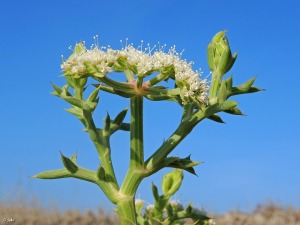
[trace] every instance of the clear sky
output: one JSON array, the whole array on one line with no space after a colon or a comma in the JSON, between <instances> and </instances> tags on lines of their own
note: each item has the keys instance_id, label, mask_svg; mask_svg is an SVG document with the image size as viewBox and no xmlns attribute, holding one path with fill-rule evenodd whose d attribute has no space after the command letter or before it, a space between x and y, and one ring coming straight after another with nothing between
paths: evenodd
<instances>
[{"instance_id":1,"label":"clear sky","mask_svg":"<svg viewBox=\"0 0 300 225\"><path fill-rule=\"evenodd\" d=\"M82 126L76 119L63 110L68 104L49 94L52 90L50 82L60 85L64 85L60 67L62 54L67 56L71 53L68 47L82 40L92 45L94 35L98 33L100 45L110 45L115 48L121 48L119 40L129 38L130 42L138 44L143 40L152 44L165 43L170 46L175 44L178 51L185 49L183 57L195 63L194 68L202 68L204 75L209 74L206 58L206 48L215 32L226 29L232 50L240 52L238 58L230 73L234 75L234 84L237 85L255 76L257 77L256 86L263 87L266 91L236 98L247 117L224 115L225 124L217 124L208 120L199 124L192 133L172 154L184 157L192 153L193 160L206 162L196 167L197 177L186 173L182 187L176 197L185 204L192 200L196 206L203 207L210 211L223 212L232 209L250 210L257 204L272 201L285 205L300 206L300 172L299 102L300 4L297 0L251 1L211 1L207 0L165 1L154 0L108 1L36 1L9 0L0 2L0 45L1 83L0 150L1 156L0 171L0 194L2 201L12 202L16 190L21 191L28 198L34 196L46 205L54 203L61 208L93 209L99 206L109 209L113 207L95 185L75 179L43 180L28 177L46 170L61 168L60 149L65 155L70 156L77 151L79 164L90 169L96 169L98 165L96 153L86 134L81 131ZM176 127L180 118L181 108L174 103L162 103L145 102L145 153L148 157ZM129 154L127 133L119 133L112 137L113 158L119 180L124 176ZM119 111L128 106L128 100L112 97L101 93L98 115L98 121L105 117L107 110L113 117ZM138 191L138 196L152 203L151 182L160 184L162 172L145 180Z\"/></svg>"}]
</instances>

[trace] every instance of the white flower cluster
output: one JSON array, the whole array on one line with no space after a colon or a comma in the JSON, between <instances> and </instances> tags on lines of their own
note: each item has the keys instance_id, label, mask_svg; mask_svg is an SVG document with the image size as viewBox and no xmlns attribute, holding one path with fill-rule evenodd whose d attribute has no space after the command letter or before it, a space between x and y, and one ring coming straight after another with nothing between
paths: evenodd
<instances>
[{"instance_id":1,"label":"white flower cluster","mask_svg":"<svg viewBox=\"0 0 300 225\"><path fill-rule=\"evenodd\" d=\"M62 63L61 67L66 74L75 75L79 77L85 74L91 74L103 76L114 71L123 71L129 68L136 74L141 77L145 77L157 71L159 72L164 68L173 68L171 76L175 76L175 81L181 91L181 97L183 97L183 103L191 96L196 96L199 101L205 102L208 90L209 90L206 79L201 80L200 77L202 73L198 71L193 71L192 66L193 62L188 62L180 58L182 54L178 54L175 49L175 46L171 48L166 54L164 51L164 47L157 49L152 53L153 49L149 46L143 50L142 45L135 49L131 43L121 50L114 50L109 47L99 47L95 45L88 51L81 42L81 51L75 52L66 61ZM124 64L124 59L126 63Z\"/></svg>"},{"instance_id":2,"label":"white flower cluster","mask_svg":"<svg viewBox=\"0 0 300 225\"><path fill-rule=\"evenodd\" d=\"M97 47L94 48L90 50L86 50L85 46L81 43L79 47L83 48L82 49L79 53L74 52L66 61L62 63L61 67L65 72L69 71L73 74L84 74L88 72L89 72L89 70L87 66L90 65L94 67L95 71L100 73L104 75L113 71L112 67L111 67L115 62L118 59L119 55L118 51L113 50L109 48L108 48L106 52L103 51Z\"/></svg>"}]
</instances>

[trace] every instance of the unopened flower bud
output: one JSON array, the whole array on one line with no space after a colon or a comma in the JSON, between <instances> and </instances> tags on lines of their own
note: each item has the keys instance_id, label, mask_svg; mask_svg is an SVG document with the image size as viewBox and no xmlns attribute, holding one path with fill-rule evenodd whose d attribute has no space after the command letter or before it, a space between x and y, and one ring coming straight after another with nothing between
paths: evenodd
<instances>
[{"instance_id":1,"label":"unopened flower bud","mask_svg":"<svg viewBox=\"0 0 300 225\"><path fill-rule=\"evenodd\" d=\"M165 196L169 197L176 193L176 192L179 188L181 185L183 178L183 173L181 169L176 169L171 172L163 176L162 185L162 189Z\"/></svg>"},{"instance_id":2,"label":"unopened flower bud","mask_svg":"<svg viewBox=\"0 0 300 225\"><path fill-rule=\"evenodd\" d=\"M227 37L225 35L225 31L220 31L214 36L212 40L208 46L208 53L207 51L208 57L208 62L209 68L213 71L217 71L223 75L229 71L233 65L237 57L237 51L232 57L232 55Z\"/></svg>"}]
</instances>

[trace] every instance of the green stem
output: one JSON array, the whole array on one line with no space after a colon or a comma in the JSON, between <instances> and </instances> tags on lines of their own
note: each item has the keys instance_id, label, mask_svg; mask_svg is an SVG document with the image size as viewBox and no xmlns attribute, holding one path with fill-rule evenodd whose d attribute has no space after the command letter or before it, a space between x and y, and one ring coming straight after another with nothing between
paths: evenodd
<instances>
[{"instance_id":1,"label":"green stem","mask_svg":"<svg viewBox=\"0 0 300 225\"><path fill-rule=\"evenodd\" d=\"M128 82L132 82L134 80L134 76L133 72L129 69L126 69L124 72L124 73L126 77Z\"/></svg>"},{"instance_id":2,"label":"green stem","mask_svg":"<svg viewBox=\"0 0 300 225\"><path fill-rule=\"evenodd\" d=\"M77 88L79 87L74 87L74 90L75 98L82 100L83 100L83 87Z\"/></svg>"},{"instance_id":3,"label":"green stem","mask_svg":"<svg viewBox=\"0 0 300 225\"><path fill-rule=\"evenodd\" d=\"M121 224L122 225L135 225L137 224L136 217L135 206L134 197L130 198L120 200L117 204L117 209Z\"/></svg>"},{"instance_id":4,"label":"green stem","mask_svg":"<svg viewBox=\"0 0 300 225\"><path fill-rule=\"evenodd\" d=\"M113 88L109 86L101 84L97 85L99 86L95 86L97 87L101 88L99 89L108 93L115 94L123 97L128 98L133 96L133 94L128 93L121 91L116 90Z\"/></svg>"},{"instance_id":5,"label":"green stem","mask_svg":"<svg viewBox=\"0 0 300 225\"><path fill-rule=\"evenodd\" d=\"M218 104L217 105L209 107L204 110L203 111L199 110L190 116L190 118L183 120L175 131L157 150L157 151L148 158L145 163L145 166L147 170L151 174L147 174L149 175L154 173L160 169L161 169L161 164L163 160L167 157L170 152L175 149L175 147L179 145L179 144L192 130L199 122L208 117L220 111L220 108Z\"/></svg>"},{"instance_id":6,"label":"green stem","mask_svg":"<svg viewBox=\"0 0 300 225\"><path fill-rule=\"evenodd\" d=\"M143 134L143 96L137 95L130 99L131 120L130 127L130 165L119 192L119 196L125 196L119 200L117 204L118 211L121 221L121 225L128 225L137 224L135 210L134 200L137 189L142 180L146 176L146 172L144 169L144 157Z\"/></svg>"},{"instance_id":7,"label":"green stem","mask_svg":"<svg viewBox=\"0 0 300 225\"><path fill-rule=\"evenodd\" d=\"M101 164L105 171L106 175L110 182L106 185L112 186L114 189L111 194L113 195L114 193L113 191L119 190L119 188L114 171L111 159L111 153L109 140L109 136L108 134L104 134L104 132L99 132L96 127L92 118L92 116L91 112L84 110L83 114L84 116L85 121L85 125L90 137L93 142L96 149L98 153L99 158L102 164ZM111 199L114 197L112 196L106 196Z\"/></svg>"},{"instance_id":8,"label":"green stem","mask_svg":"<svg viewBox=\"0 0 300 225\"><path fill-rule=\"evenodd\" d=\"M171 96L176 96L180 94L180 90L179 88L169 89L168 90L164 89L160 89L156 87L148 87L150 88L146 88L143 90L143 94L145 95L164 96L164 95Z\"/></svg>"},{"instance_id":9,"label":"green stem","mask_svg":"<svg viewBox=\"0 0 300 225\"><path fill-rule=\"evenodd\" d=\"M194 109L194 105L192 104L187 104L183 106L183 111L182 120L181 120L182 122L188 119L189 119L192 114Z\"/></svg>"},{"instance_id":10,"label":"green stem","mask_svg":"<svg viewBox=\"0 0 300 225\"><path fill-rule=\"evenodd\" d=\"M209 95L209 99L211 99L217 96L217 92L220 85L220 82L222 74L219 71L215 70L217 71L213 71L212 75L212 79L211 84Z\"/></svg>"},{"instance_id":11,"label":"green stem","mask_svg":"<svg viewBox=\"0 0 300 225\"><path fill-rule=\"evenodd\" d=\"M149 87L153 86L158 83L164 80L168 77L168 75L166 72L165 74L159 73L158 75L151 79L146 82L146 85Z\"/></svg>"},{"instance_id":12,"label":"green stem","mask_svg":"<svg viewBox=\"0 0 300 225\"><path fill-rule=\"evenodd\" d=\"M100 77L92 76L92 78L100 82L102 82L111 87L115 89L115 90L122 91L128 93L134 93L134 89L132 85L130 85L127 83L115 81L111 79L106 76L101 78Z\"/></svg>"},{"instance_id":13,"label":"green stem","mask_svg":"<svg viewBox=\"0 0 300 225\"><path fill-rule=\"evenodd\" d=\"M138 95L133 97L130 100L131 117L130 134L130 168L134 168L140 169L144 167L144 156L143 135L143 96Z\"/></svg>"},{"instance_id":14,"label":"green stem","mask_svg":"<svg viewBox=\"0 0 300 225\"><path fill-rule=\"evenodd\" d=\"M137 80L137 84L136 82L137 89L140 89L142 87L143 83L143 78L142 77L138 77Z\"/></svg>"}]
</instances>

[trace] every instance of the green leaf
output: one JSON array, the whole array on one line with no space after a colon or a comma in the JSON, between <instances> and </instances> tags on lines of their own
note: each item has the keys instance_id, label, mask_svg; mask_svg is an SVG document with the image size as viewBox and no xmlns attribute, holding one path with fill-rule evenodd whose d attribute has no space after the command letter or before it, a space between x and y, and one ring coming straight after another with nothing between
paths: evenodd
<instances>
[{"instance_id":1,"label":"green leaf","mask_svg":"<svg viewBox=\"0 0 300 225\"><path fill-rule=\"evenodd\" d=\"M229 110L237 106L238 103L233 100L228 100L224 102L220 105L220 108L222 111Z\"/></svg>"},{"instance_id":2,"label":"green leaf","mask_svg":"<svg viewBox=\"0 0 300 225\"><path fill-rule=\"evenodd\" d=\"M158 192L158 188L152 183L152 193L155 200L157 203L160 199L160 197Z\"/></svg>"},{"instance_id":3,"label":"green leaf","mask_svg":"<svg viewBox=\"0 0 300 225\"><path fill-rule=\"evenodd\" d=\"M207 118L213 121L220 123L225 123L219 115L215 114L212 115L208 117Z\"/></svg>"},{"instance_id":4,"label":"green leaf","mask_svg":"<svg viewBox=\"0 0 300 225\"><path fill-rule=\"evenodd\" d=\"M97 170L97 174L96 172L97 176L97 178L102 181L106 181L106 176L105 169L100 165Z\"/></svg>"},{"instance_id":5,"label":"green leaf","mask_svg":"<svg viewBox=\"0 0 300 225\"><path fill-rule=\"evenodd\" d=\"M64 109L71 114L76 116L77 118L81 120L82 118L83 120L83 114L82 109L81 109L77 107L74 107L70 108Z\"/></svg>"},{"instance_id":6,"label":"green leaf","mask_svg":"<svg viewBox=\"0 0 300 225\"><path fill-rule=\"evenodd\" d=\"M70 158L71 161L76 164L77 162L77 152L73 154Z\"/></svg>"},{"instance_id":7,"label":"green leaf","mask_svg":"<svg viewBox=\"0 0 300 225\"><path fill-rule=\"evenodd\" d=\"M186 215L187 214L191 214L193 208L191 204L189 204L185 210Z\"/></svg>"},{"instance_id":8,"label":"green leaf","mask_svg":"<svg viewBox=\"0 0 300 225\"><path fill-rule=\"evenodd\" d=\"M78 166L70 159L66 157L60 152L61 157L64 165L67 170L72 174L76 173L78 170ZM74 160L74 157L73 158Z\"/></svg>"},{"instance_id":9,"label":"green leaf","mask_svg":"<svg viewBox=\"0 0 300 225\"><path fill-rule=\"evenodd\" d=\"M97 103L93 102L86 102L82 100L78 99L74 97L64 96L59 96L69 103L80 108L85 110L92 111L96 108Z\"/></svg>"},{"instance_id":10,"label":"green leaf","mask_svg":"<svg viewBox=\"0 0 300 225\"><path fill-rule=\"evenodd\" d=\"M129 108L126 108L120 112L116 117L113 122L115 124L119 126L121 125L127 113L128 109Z\"/></svg>"},{"instance_id":11,"label":"green leaf","mask_svg":"<svg viewBox=\"0 0 300 225\"><path fill-rule=\"evenodd\" d=\"M69 85L67 84L62 87L62 91L61 96L65 96L72 97L72 95L68 90Z\"/></svg>"},{"instance_id":12,"label":"green leaf","mask_svg":"<svg viewBox=\"0 0 300 225\"><path fill-rule=\"evenodd\" d=\"M64 168L65 169L52 170L43 172L36 175L32 176L32 178L47 179L56 179L70 177L72 176L68 170Z\"/></svg>"},{"instance_id":13,"label":"green leaf","mask_svg":"<svg viewBox=\"0 0 300 225\"><path fill-rule=\"evenodd\" d=\"M72 105L75 106L79 107L79 108L87 110L92 111L96 108L97 104L97 100L96 98L94 102L86 102L82 100L72 96L70 92L68 90L68 85L65 85L62 89L57 86L53 84L52 85L55 90L56 91L51 93L54 95L60 97Z\"/></svg>"},{"instance_id":14,"label":"green leaf","mask_svg":"<svg viewBox=\"0 0 300 225\"><path fill-rule=\"evenodd\" d=\"M176 168L185 170L190 173L196 175L195 171L193 167L198 165L201 163L199 162L198 162L190 160L190 155L187 157L182 159L178 157L169 157L164 160L164 165L168 167Z\"/></svg>"},{"instance_id":15,"label":"green leaf","mask_svg":"<svg viewBox=\"0 0 300 225\"><path fill-rule=\"evenodd\" d=\"M51 84L54 89L56 91L51 93L56 96L60 96L61 92L62 94L62 89L54 84L52 82Z\"/></svg>"},{"instance_id":16,"label":"green leaf","mask_svg":"<svg viewBox=\"0 0 300 225\"><path fill-rule=\"evenodd\" d=\"M100 86L94 90L87 99L86 101L89 102L94 102L98 103L98 98L97 97L100 90Z\"/></svg>"},{"instance_id":17,"label":"green leaf","mask_svg":"<svg viewBox=\"0 0 300 225\"><path fill-rule=\"evenodd\" d=\"M244 83L244 84L237 86L236 89L242 92L246 92L250 89L256 78L254 78L256 77L252 78Z\"/></svg>"},{"instance_id":18,"label":"green leaf","mask_svg":"<svg viewBox=\"0 0 300 225\"><path fill-rule=\"evenodd\" d=\"M104 135L108 135L110 132L110 126L111 120L109 115L107 112L107 115L105 119L104 130L103 128Z\"/></svg>"},{"instance_id":19,"label":"green leaf","mask_svg":"<svg viewBox=\"0 0 300 225\"><path fill-rule=\"evenodd\" d=\"M242 115L244 116L246 115L242 113L241 110L236 107L228 110L223 111L230 114L238 115Z\"/></svg>"},{"instance_id":20,"label":"green leaf","mask_svg":"<svg viewBox=\"0 0 300 225\"><path fill-rule=\"evenodd\" d=\"M254 87L252 86L256 78L254 77L247 81L243 84L236 87L233 87L231 92L230 95L231 96L235 95L244 94L252 93L264 90L265 89Z\"/></svg>"},{"instance_id":21,"label":"green leaf","mask_svg":"<svg viewBox=\"0 0 300 225\"><path fill-rule=\"evenodd\" d=\"M227 71L228 70L229 71L231 69L235 62L237 58L238 54L238 52L235 52L232 58L231 57L231 61L228 65Z\"/></svg>"},{"instance_id":22,"label":"green leaf","mask_svg":"<svg viewBox=\"0 0 300 225\"><path fill-rule=\"evenodd\" d=\"M228 91L230 92L232 88L233 81L232 76L229 76L228 79L225 80L226 86Z\"/></svg>"},{"instance_id":23,"label":"green leaf","mask_svg":"<svg viewBox=\"0 0 300 225\"><path fill-rule=\"evenodd\" d=\"M266 89L254 87L251 87L248 91L247 93L254 93L259 91L263 91Z\"/></svg>"},{"instance_id":24,"label":"green leaf","mask_svg":"<svg viewBox=\"0 0 300 225\"><path fill-rule=\"evenodd\" d=\"M215 103L212 104L205 108L204 114L205 112L205 117L208 117L215 114L217 111L220 111L220 104L219 104L215 102ZM216 100L217 102L217 97Z\"/></svg>"},{"instance_id":25,"label":"green leaf","mask_svg":"<svg viewBox=\"0 0 300 225\"><path fill-rule=\"evenodd\" d=\"M225 101L226 101L227 97L227 91L226 82L227 81L223 80L219 89L218 98L219 103L221 103Z\"/></svg>"}]
</instances>

